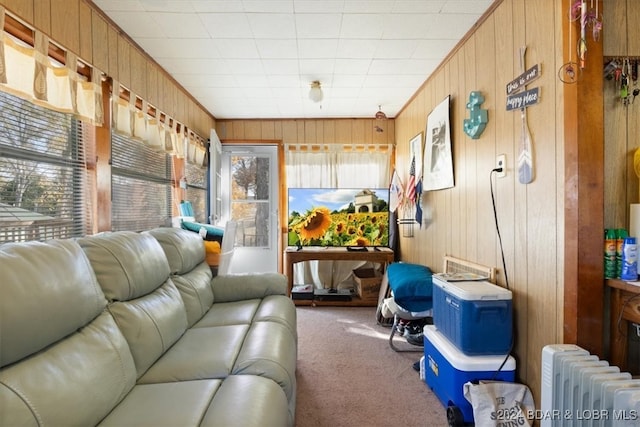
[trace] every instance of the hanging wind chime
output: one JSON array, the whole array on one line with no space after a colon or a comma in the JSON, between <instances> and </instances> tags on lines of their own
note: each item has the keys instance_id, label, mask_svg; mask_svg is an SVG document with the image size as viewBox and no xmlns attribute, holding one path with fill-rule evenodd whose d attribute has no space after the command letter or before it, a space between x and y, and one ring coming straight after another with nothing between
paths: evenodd
<instances>
[{"instance_id":1,"label":"hanging wind chime","mask_svg":"<svg viewBox=\"0 0 640 427\"><path fill-rule=\"evenodd\" d=\"M589 8L587 5L587 0L576 0L571 6L569 13L569 32L568 41L569 61L561 66L558 72L558 77L563 83L572 84L578 82L582 77L582 70L586 67L587 41L587 29L591 26L592 37L595 42L599 41L602 28L602 21L599 14L598 0L591 0ZM573 35L574 23L579 21L580 25L580 35L576 46L577 62L573 60Z\"/></svg>"}]
</instances>

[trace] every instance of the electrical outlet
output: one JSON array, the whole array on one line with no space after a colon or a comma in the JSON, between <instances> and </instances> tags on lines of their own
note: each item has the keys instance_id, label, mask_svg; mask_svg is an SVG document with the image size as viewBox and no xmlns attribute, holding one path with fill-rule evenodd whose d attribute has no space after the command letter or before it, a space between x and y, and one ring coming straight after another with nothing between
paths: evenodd
<instances>
[{"instance_id":1,"label":"electrical outlet","mask_svg":"<svg viewBox=\"0 0 640 427\"><path fill-rule=\"evenodd\" d=\"M506 156L505 154L501 154L496 156L496 168L502 168L502 171L498 172L496 172L496 174L498 178L502 178L506 176Z\"/></svg>"}]
</instances>

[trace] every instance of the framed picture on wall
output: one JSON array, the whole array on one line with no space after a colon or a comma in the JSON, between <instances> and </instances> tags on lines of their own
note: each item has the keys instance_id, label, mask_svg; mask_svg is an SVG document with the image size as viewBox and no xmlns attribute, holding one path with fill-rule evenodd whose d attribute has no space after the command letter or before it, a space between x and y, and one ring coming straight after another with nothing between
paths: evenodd
<instances>
[{"instance_id":1,"label":"framed picture on wall","mask_svg":"<svg viewBox=\"0 0 640 427\"><path fill-rule=\"evenodd\" d=\"M449 115L450 105L450 95L441 101L428 116L425 134L425 140L423 170L423 191L436 190L453 187L454 185L453 165L450 132L450 119Z\"/></svg>"}]
</instances>

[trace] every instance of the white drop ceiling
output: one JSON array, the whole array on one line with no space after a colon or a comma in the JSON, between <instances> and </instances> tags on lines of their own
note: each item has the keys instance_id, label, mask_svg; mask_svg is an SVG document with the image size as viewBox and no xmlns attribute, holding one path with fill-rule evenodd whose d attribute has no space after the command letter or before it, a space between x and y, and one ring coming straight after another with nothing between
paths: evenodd
<instances>
[{"instance_id":1,"label":"white drop ceiling","mask_svg":"<svg viewBox=\"0 0 640 427\"><path fill-rule=\"evenodd\" d=\"M340 118L371 118L380 107L390 117L394 117L448 54L492 5L493 0L162 0L92 0L99 8L217 119ZM310 85L315 80L320 81L324 97L320 103L314 103L308 97Z\"/></svg>"}]
</instances>

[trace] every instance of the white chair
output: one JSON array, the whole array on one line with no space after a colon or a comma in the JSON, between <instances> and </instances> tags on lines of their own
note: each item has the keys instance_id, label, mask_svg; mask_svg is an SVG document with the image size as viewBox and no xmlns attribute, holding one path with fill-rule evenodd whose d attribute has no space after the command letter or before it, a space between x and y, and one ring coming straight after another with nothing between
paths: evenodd
<instances>
[{"instance_id":1,"label":"white chair","mask_svg":"<svg viewBox=\"0 0 640 427\"><path fill-rule=\"evenodd\" d=\"M234 250L237 227L237 221L228 220L225 227L221 245L221 250L217 275L226 275L228 274Z\"/></svg>"}]
</instances>

